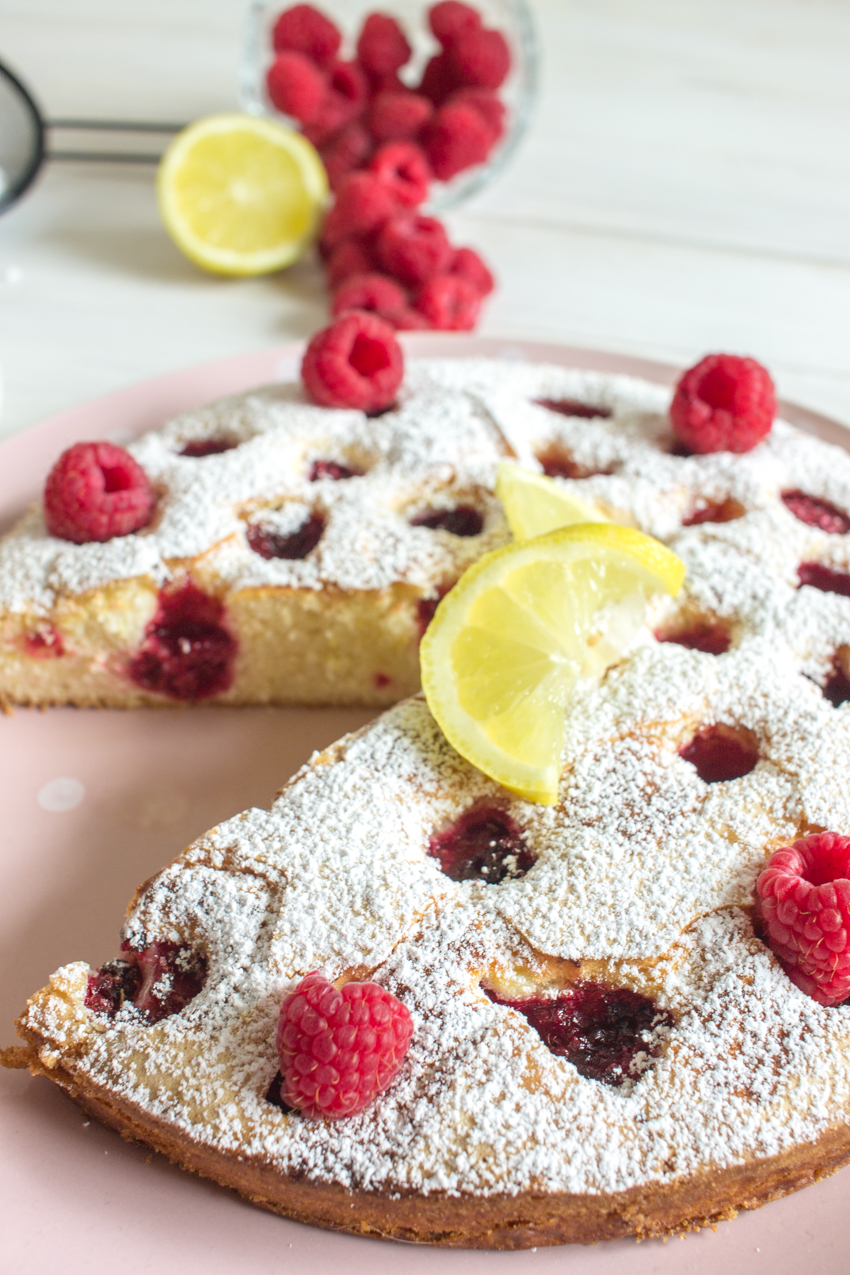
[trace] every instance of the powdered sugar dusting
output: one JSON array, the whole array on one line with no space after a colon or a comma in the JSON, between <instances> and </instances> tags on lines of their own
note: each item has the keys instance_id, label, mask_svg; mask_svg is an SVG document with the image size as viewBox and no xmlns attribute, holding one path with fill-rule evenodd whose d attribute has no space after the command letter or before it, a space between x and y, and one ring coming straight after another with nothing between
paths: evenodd
<instances>
[{"instance_id":1,"label":"powdered sugar dusting","mask_svg":"<svg viewBox=\"0 0 850 1275\"><path fill-rule=\"evenodd\" d=\"M809 763L786 752L811 711L820 726L831 713L813 686L796 695L752 697L746 669L708 680L694 692L707 712L723 714L731 696L763 713L755 725L766 741L775 740L783 771L768 757L751 777L709 789L663 742L652 714L662 703L660 672L628 737L610 740L607 724L625 725L632 676L651 688L654 676L644 656L596 692L599 703L564 781L563 801L551 812L515 801L510 812L525 827L538 862L523 880L494 885L449 882L426 853L430 833L478 799L505 795L454 754L439 734L421 698L401 704L359 735L318 757L289 785L270 812L251 811L214 829L144 891L126 930L139 947L156 936L192 944L208 953L211 971L204 991L179 1015L149 1028L127 1007L108 1025L83 1011L69 1024L54 996L31 1009L29 1021L60 1043L73 1043L85 1072L208 1146L273 1162L280 1170L362 1189L495 1193L528 1190L612 1191L783 1150L828 1128L850 1104L850 1009L823 1009L794 988L753 932L744 910L766 846L793 834ZM273 1044L276 1014L291 983L314 967L333 977L364 968L409 1006L415 1021L414 1043L397 1083L361 1115L334 1126L283 1114L263 1097L278 1066ZM644 992L676 1018L666 1049L637 1078L616 1091L579 1075L572 1065L551 1055L521 1015L487 1000L479 985L518 977L532 984L553 956L595 962L591 974Z\"/></svg>"},{"instance_id":2,"label":"powdered sugar dusting","mask_svg":"<svg viewBox=\"0 0 850 1275\"><path fill-rule=\"evenodd\" d=\"M136 445L135 455L175 493L187 465L210 466L203 534L179 512L192 484L162 508L168 546L205 554L233 589L255 579L367 588L392 576L422 580L481 552L481 542L443 549L440 534L409 527L408 511L475 490L494 541L505 534L489 490L498 457L508 449L531 466L546 447L560 446L586 468L614 471L565 483L667 540L689 567L683 596L656 608L654 624L680 614L720 616L731 624L732 648L720 657L657 641L647 629L628 656L569 709L560 801L547 809L511 797L452 752L418 697L311 760L267 811L249 811L212 830L142 892L125 928L136 947L160 937L199 948L210 960L207 986L183 1012L150 1027L129 1007L111 1022L82 1008L86 967L66 966L29 1008L27 1022L68 1065L211 1148L320 1180L370 1190L493 1194L541 1191L611 1192L778 1154L850 1119L850 1006L824 1009L795 988L753 931L748 910L755 878L772 849L815 827L850 828L845 758L850 754L850 708L833 708L820 690L837 649L850 641L850 599L796 585L801 560L850 565L850 540L797 522L780 497L796 487L850 510L850 456L778 423L770 438L747 456L676 457L664 415L669 392L640 382L542 367L474 361L412 365L400 411L375 420L310 408L291 387L267 389L184 418ZM397 1082L362 1114L337 1124L306 1121L265 1101L278 1064L272 1043L281 1000L294 981L315 967L331 978L367 972L405 1002L415 1021L412 1047ZM481 985L556 991L579 965L581 977L631 988L651 998L675 1020L665 1045L617 1090L597 1083L549 1052L521 1014L487 999ZM430 836L481 800L506 804L537 860L525 877L496 885L450 882L427 852ZM291 564L244 557L244 522L289 502L321 511L361 547ZM751 774L707 785L678 751L701 727L718 723L752 733L760 759ZM219 430L246 441L237 449L196 462L174 456L177 443ZM732 497L747 511L735 521L682 526L695 508ZM307 467L317 456L368 471L368 478L306 483ZM534 402L570 397L613 409L610 418L570 419ZM66 579L50 557L56 588ZM45 597L46 577L27 596Z\"/></svg>"}]
</instances>

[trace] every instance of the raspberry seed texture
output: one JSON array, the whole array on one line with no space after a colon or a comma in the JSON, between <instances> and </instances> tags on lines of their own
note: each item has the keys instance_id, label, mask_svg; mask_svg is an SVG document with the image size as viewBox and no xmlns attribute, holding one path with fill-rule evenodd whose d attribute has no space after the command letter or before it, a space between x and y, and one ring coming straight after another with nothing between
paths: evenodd
<instances>
[{"instance_id":1,"label":"raspberry seed texture","mask_svg":"<svg viewBox=\"0 0 850 1275\"><path fill-rule=\"evenodd\" d=\"M340 1119L360 1112L394 1081L408 1050L412 1034L412 1023L407 1006L375 983L348 982L339 990L318 971L307 975L282 1002L276 1040L283 1080L280 1094L285 1103L310 1118Z\"/></svg>"},{"instance_id":2,"label":"raspberry seed texture","mask_svg":"<svg viewBox=\"0 0 850 1275\"><path fill-rule=\"evenodd\" d=\"M757 909L767 929L767 942L782 964L792 982L821 1005L834 1006L850 997L850 838L833 832L825 832L801 839L773 853L756 883Z\"/></svg>"}]
</instances>

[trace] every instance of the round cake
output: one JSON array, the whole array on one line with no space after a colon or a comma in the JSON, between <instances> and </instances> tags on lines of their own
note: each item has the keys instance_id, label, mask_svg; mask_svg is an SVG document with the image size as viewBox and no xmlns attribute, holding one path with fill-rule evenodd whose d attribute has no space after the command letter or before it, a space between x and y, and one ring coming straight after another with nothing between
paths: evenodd
<instances>
[{"instance_id":1,"label":"round cake","mask_svg":"<svg viewBox=\"0 0 850 1275\"><path fill-rule=\"evenodd\" d=\"M677 609L679 627L720 619L733 637L741 627L791 646L807 672L823 683L848 636L840 576L850 573L846 511L850 506L850 462L845 454L777 422L769 439L748 455L679 456L667 417L669 390L631 378L493 360L409 360L397 408L378 417L310 405L299 383L272 385L187 414L129 445L158 496L153 521L140 532L81 545L49 535L39 505L0 544L0 697L7 703L129 706L181 701L389 705L419 688L418 642L438 600L471 562L509 538L503 515L492 494L498 462L506 456L554 476L608 513L672 544L688 563L687 607ZM744 570L756 556L761 570Z\"/></svg>"},{"instance_id":2,"label":"round cake","mask_svg":"<svg viewBox=\"0 0 850 1275\"><path fill-rule=\"evenodd\" d=\"M407 590L412 648L418 607L507 532L490 489L500 455L543 469L612 516L666 541L688 566L682 595L653 604L650 625L597 684L586 686L568 710L559 801L549 808L516 798L457 755L416 695L311 760L267 811L249 810L212 830L137 893L124 924L122 958L96 972L80 962L60 968L20 1018L21 1064L51 1078L97 1118L272 1210L326 1227L436 1244L502 1248L674 1233L712 1223L801 1187L850 1160L850 1004L823 1006L793 983L768 944L753 906L755 882L772 852L812 833L848 830L850 591L850 456L781 422L748 454L678 455L667 417L669 390L633 380L523 364L448 360L411 366L399 410L373 420L302 405L293 387L271 388L192 415L134 445L134 456L162 481L163 521L147 538L150 563L128 557L123 582L151 581L152 595L177 568L222 605L235 634L240 594L314 598L319 615L350 593ZM367 978L393 994L412 1016L412 1042L395 1081L359 1114L340 1120L309 1119L283 1102L275 1030L285 995L315 969L339 986ZM115 545L56 548L33 518L3 549L19 558L19 597L55 610L74 588L78 599L115 587L119 572ZM326 519L319 544L297 563L252 556L244 510L269 507L272 482L259 493L252 446L292 456L291 498ZM173 455L187 439L250 439L192 463L209 467L209 505L192 528L177 479L189 462ZM482 527L472 536L415 520L432 510L477 510ZM366 470L361 477L308 477L317 461ZM161 541L172 504L176 513L167 554ZM35 589L34 554L40 545L43 585Z\"/></svg>"}]
</instances>

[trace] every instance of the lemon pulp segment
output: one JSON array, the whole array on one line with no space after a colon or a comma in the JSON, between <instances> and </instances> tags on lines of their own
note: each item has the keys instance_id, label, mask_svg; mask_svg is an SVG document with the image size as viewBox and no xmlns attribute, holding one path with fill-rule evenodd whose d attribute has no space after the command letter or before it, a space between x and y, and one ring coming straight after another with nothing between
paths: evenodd
<instances>
[{"instance_id":1,"label":"lemon pulp segment","mask_svg":"<svg viewBox=\"0 0 850 1275\"><path fill-rule=\"evenodd\" d=\"M162 159L157 178L158 201L163 222L176 244L197 264L215 272L234 275L253 275L283 268L297 258L315 231L327 197L327 178L320 158L306 138L277 122L234 114L208 117L193 124L174 139Z\"/></svg>"},{"instance_id":2,"label":"lemon pulp segment","mask_svg":"<svg viewBox=\"0 0 850 1275\"><path fill-rule=\"evenodd\" d=\"M516 539L527 539L542 535L563 526L584 522L608 522L607 517L594 505L564 490L550 478L524 469L513 461L502 461L499 465L495 492L504 509L510 530Z\"/></svg>"},{"instance_id":3,"label":"lemon pulp segment","mask_svg":"<svg viewBox=\"0 0 850 1275\"><path fill-rule=\"evenodd\" d=\"M643 622L645 596L660 591L677 592L684 577L684 565L669 549L642 533L613 524L583 523L494 551L471 568L441 602L421 644L422 682L431 711L450 743L467 759L499 783L531 800L553 803L557 795L565 710L581 677L597 676L615 661Z\"/></svg>"}]
</instances>

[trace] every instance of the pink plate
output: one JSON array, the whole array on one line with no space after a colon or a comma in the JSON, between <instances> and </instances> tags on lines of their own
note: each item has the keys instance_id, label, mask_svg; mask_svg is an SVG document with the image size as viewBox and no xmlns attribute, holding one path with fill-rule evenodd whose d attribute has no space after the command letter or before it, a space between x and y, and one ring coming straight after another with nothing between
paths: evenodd
<instances>
[{"instance_id":1,"label":"pink plate","mask_svg":"<svg viewBox=\"0 0 850 1275\"><path fill-rule=\"evenodd\" d=\"M90 1122L48 1082L0 1069L0 1270L87 1275L220 1275L346 1271L347 1275L403 1269L413 1275L485 1275L496 1272L662 1275L798 1275L799 1270L845 1271L850 1249L849 1172L684 1241L607 1244L504 1254L439 1251L336 1235L270 1216ZM121 917L132 890L207 828L249 805L268 805L281 784L312 752L370 717L362 711L213 708L118 711L19 711L0 722L2 736L0 894L0 1046L13 1044L11 1022L29 995L66 959L84 959L96 965L115 955ZM61 414L0 446L0 527L4 527L34 498L53 459L71 442L87 438L128 438L211 398L294 373L301 347L291 345L182 372L127 389ZM631 373L669 384L676 374L669 365L556 345L455 336L406 336L410 353L447 356L488 355ZM784 415L811 432L850 449L843 426L793 405L784 405Z\"/></svg>"}]
</instances>

